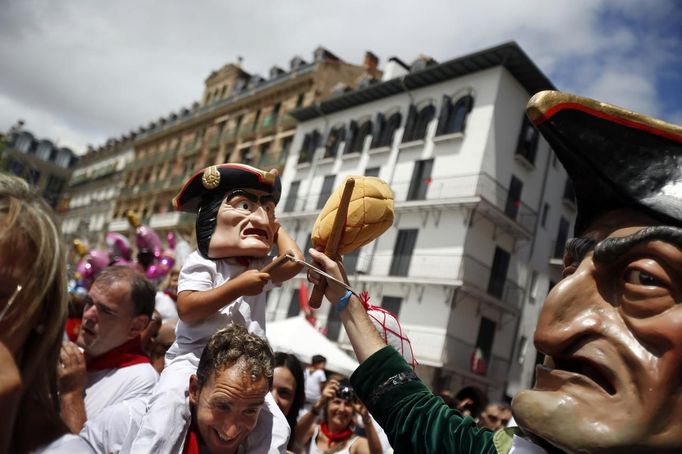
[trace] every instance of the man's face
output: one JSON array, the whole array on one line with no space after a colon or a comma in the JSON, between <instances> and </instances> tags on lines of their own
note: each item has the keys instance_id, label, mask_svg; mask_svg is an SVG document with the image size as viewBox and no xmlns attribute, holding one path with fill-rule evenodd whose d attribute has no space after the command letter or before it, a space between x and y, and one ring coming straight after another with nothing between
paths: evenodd
<instances>
[{"instance_id":1,"label":"man's face","mask_svg":"<svg viewBox=\"0 0 682 454\"><path fill-rule=\"evenodd\" d=\"M489 404L481 414L480 419L480 425L489 429L496 430L506 427L511 417L511 413L508 409L496 404Z\"/></svg>"},{"instance_id":2,"label":"man's face","mask_svg":"<svg viewBox=\"0 0 682 454\"><path fill-rule=\"evenodd\" d=\"M91 357L97 357L139 335L147 324L149 318L145 315L134 316L133 304L130 298L130 286L128 282L122 281L115 282L112 286L95 281L86 298L81 327L76 343Z\"/></svg>"},{"instance_id":3,"label":"man's face","mask_svg":"<svg viewBox=\"0 0 682 454\"><path fill-rule=\"evenodd\" d=\"M564 278L549 294L540 315L535 335L536 348L547 355L544 366L538 366L534 389L520 392L513 401L514 417L522 428L569 452L680 452L682 444L682 305L682 229L670 228L664 232L648 217L633 211L610 212L594 222L584 237L597 243L596 248L588 243L569 242L564 260Z\"/></svg>"},{"instance_id":4,"label":"man's face","mask_svg":"<svg viewBox=\"0 0 682 454\"><path fill-rule=\"evenodd\" d=\"M211 454L230 454L236 451L256 425L260 411L269 388L268 380L263 377L254 380L245 370L239 362L232 366L212 374L203 387L199 388L197 377L193 375L190 380L190 402L194 407L194 417L203 440Z\"/></svg>"},{"instance_id":5,"label":"man's face","mask_svg":"<svg viewBox=\"0 0 682 454\"><path fill-rule=\"evenodd\" d=\"M273 241L279 225L275 217L275 206L273 198L263 191L249 189L247 190L235 190L229 193L221 205L218 212L215 230L209 243L209 257L214 258L245 256L260 257L268 254L272 247Z\"/></svg>"}]
</instances>

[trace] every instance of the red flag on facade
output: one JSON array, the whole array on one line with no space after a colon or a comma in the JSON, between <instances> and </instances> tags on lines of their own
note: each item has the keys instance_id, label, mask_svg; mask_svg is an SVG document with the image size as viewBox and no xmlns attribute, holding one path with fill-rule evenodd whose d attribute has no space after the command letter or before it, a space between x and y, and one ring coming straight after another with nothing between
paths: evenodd
<instances>
[{"instance_id":1,"label":"red flag on facade","mask_svg":"<svg viewBox=\"0 0 682 454\"><path fill-rule=\"evenodd\" d=\"M308 304L308 289L306 283L301 279L299 290L299 302L300 308L303 312L307 313L311 310Z\"/></svg>"},{"instance_id":2,"label":"red flag on facade","mask_svg":"<svg viewBox=\"0 0 682 454\"><path fill-rule=\"evenodd\" d=\"M472 353L470 360L470 370L475 373L479 375L485 375L487 370L487 364L482 349L477 347Z\"/></svg>"}]
</instances>

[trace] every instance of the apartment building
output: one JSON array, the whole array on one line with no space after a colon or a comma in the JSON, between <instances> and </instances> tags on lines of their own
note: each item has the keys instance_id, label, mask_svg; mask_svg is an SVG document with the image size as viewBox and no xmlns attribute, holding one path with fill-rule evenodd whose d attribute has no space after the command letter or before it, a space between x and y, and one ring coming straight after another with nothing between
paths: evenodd
<instances>
[{"instance_id":1,"label":"apartment building","mask_svg":"<svg viewBox=\"0 0 682 454\"><path fill-rule=\"evenodd\" d=\"M409 65L394 57L385 66L382 81L370 82L312 106L303 106L291 113L299 122L283 172L283 195L277 216L300 245L308 244L312 225L329 195L349 175L373 175L388 181L395 194L395 223L381 238L344 258L351 285L358 290L368 290L372 302L397 313L411 337L418 363L418 374L437 390L476 385L496 400L531 382L536 356L532 343L532 330L545 294L561 276L555 260L574 219L574 208L566 175L551 150L525 118L525 105L533 93L554 87L516 43L508 43L441 63L422 56ZM303 274L269 293L268 318L274 320L296 315L300 310L298 298ZM345 348L350 348L337 315L325 301L317 314L329 337Z\"/></svg>"},{"instance_id":2,"label":"apartment building","mask_svg":"<svg viewBox=\"0 0 682 454\"><path fill-rule=\"evenodd\" d=\"M186 179L194 172L209 165L226 162L241 162L264 168L282 168L290 150L296 126L296 120L288 115L290 111L311 106L335 93L344 92L357 85L379 78L382 74L377 70L378 59L368 51L363 65L356 65L345 62L328 50L320 47L315 50L311 62L295 56L291 61L288 70L273 66L266 77L246 72L239 63L228 64L210 74L205 81L204 93L200 102L152 122L138 130L134 143L134 160L124 173L124 187L114 209L110 230L128 230L125 214L129 209L139 213L145 223L160 231L174 230L190 238L194 220L192 215L173 211L171 200Z\"/></svg>"},{"instance_id":3,"label":"apartment building","mask_svg":"<svg viewBox=\"0 0 682 454\"><path fill-rule=\"evenodd\" d=\"M53 208L57 208L63 192L66 187L73 168L78 159L75 153L67 147L62 147L48 139L39 139L30 132L19 127L11 130L6 137L2 152L2 170L14 175L21 177L37 188L40 193Z\"/></svg>"},{"instance_id":4,"label":"apartment building","mask_svg":"<svg viewBox=\"0 0 682 454\"><path fill-rule=\"evenodd\" d=\"M109 139L104 145L97 148L89 148L76 165L61 203L62 232L68 240L77 238L85 241L93 247L103 246L104 234L109 228L109 224L113 216L117 200L121 193L124 183L124 171L134 160L133 144L135 133L132 132L117 139Z\"/></svg>"}]
</instances>

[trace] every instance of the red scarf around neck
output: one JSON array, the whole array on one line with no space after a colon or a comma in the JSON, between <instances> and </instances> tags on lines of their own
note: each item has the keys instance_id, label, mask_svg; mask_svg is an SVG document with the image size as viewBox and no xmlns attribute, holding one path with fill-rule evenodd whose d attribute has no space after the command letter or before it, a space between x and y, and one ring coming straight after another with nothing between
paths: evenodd
<instances>
[{"instance_id":1,"label":"red scarf around neck","mask_svg":"<svg viewBox=\"0 0 682 454\"><path fill-rule=\"evenodd\" d=\"M102 355L86 363L86 367L88 371L109 369L116 368L122 368L139 364L150 363L149 358L143 354L141 347L141 342L139 336L132 339Z\"/></svg>"},{"instance_id":2,"label":"red scarf around neck","mask_svg":"<svg viewBox=\"0 0 682 454\"><path fill-rule=\"evenodd\" d=\"M333 433L329 428L326 422L322 422L320 426L321 431L327 438L328 447L331 447L332 443L344 441L348 439L353 435L353 431L348 428L340 432Z\"/></svg>"}]
</instances>

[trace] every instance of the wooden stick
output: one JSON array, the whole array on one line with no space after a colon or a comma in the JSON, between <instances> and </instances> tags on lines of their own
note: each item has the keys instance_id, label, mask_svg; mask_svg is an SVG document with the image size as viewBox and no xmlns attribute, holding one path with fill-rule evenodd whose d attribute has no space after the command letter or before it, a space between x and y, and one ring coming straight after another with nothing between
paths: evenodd
<instances>
[{"instance_id":1,"label":"wooden stick","mask_svg":"<svg viewBox=\"0 0 682 454\"><path fill-rule=\"evenodd\" d=\"M284 254L280 255L271 262L263 267L259 272L267 273L271 273L275 269L281 266L289 261L288 255L293 255L293 251L287 250Z\"/></svg>"},{"instance_id":2,"label":"wooden stick","mask_svg":"<svg viewBox=\"0 0 682 454\"><path fill-rule=\"evenodd\" d=\"M353 178L348 178L346 181L333 224L331 232L325 247L324 255L336 261L339 259L338 250L345 226L350 202L355 183ZM326 288L326 279L314 287L309 300L309 304L311 308L316 309L320 307Z\"/></svg>"}]
</instances>

